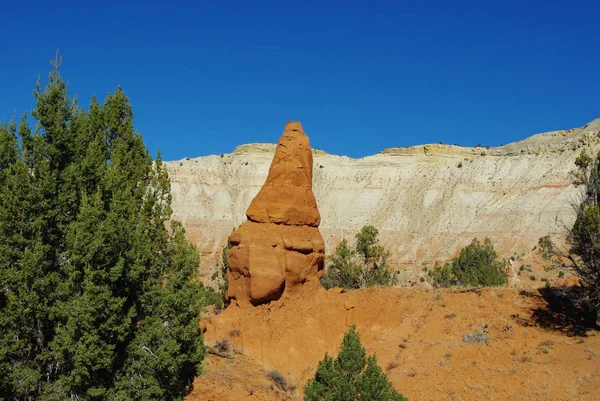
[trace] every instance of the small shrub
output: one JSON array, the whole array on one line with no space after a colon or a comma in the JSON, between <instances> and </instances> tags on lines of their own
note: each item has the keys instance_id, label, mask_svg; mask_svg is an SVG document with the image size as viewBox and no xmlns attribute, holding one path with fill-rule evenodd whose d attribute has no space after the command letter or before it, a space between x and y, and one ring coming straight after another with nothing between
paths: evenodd
<instances>
[{"instance_id":1,"label":"small shrub","mask_svg":"<svg viewBox=\"0 0 600 401\"><path fill-rule=\"evenodd\" d=\"M398 281L398 276L389 265L390 252L378 244L378 230L372 226L364 226L355 237L356 241L353 247L349 245L348 240L342 240L337 246L334 254L329 257L330 263L327 267L326 272L320 283L327 289L335 287L341 287L347 289L355 289L380 286L395 285Z\"/></svg>"},{"instance_id":2,"label":"small shrub","mask_svg":"<svg viewBox=\"0 0 600 401\"><path fill-rule=\"evenodd\" d=\"M325 400L338 401L359 400L382 401L407 401L407 399L397 392L387 378L385 374L378 365L375 355L367 357L365 349L361 345L359 336L353 325L344 336L341 346L340 352L336 358L330 357L326 352L324 359L320 361L314 378L308 382L304 389L305 401L318 401Z\"/></svg>"},{"instance_id":3,"label":"small shrub","mask_svg":"<svg viewBox=\"0 0 600 401\"><path fill-rule=\"evenodd\" d=\"M399 365L400 364L396 361L390 361L387 366L386 370L388 373L392 370L398 367Z\"/></svg>"},{"instance_id":4,"label":"small shrub","mask_svg":"<svg viewBox=\"0 0 600 401\"><path fill-rule=\"evenodd\" d=\"M558 276L559 278L563 278L565 274L564 271L559 271Z\"/></svg>"},{"instance_id":5,"label":"small shrub","mask_svg":"<svg viewBox=\"0 0 600 401\"><path fill-rule=\"evenodd\" d=\"M543 266L543 268L545 272L550 272L555 270L557 268L553 265L547 265Z\"/></svg>"},{"instance_id":6,"label":"small shrub","mask_svg":"<svg viewBox=\"0 0 600 401\"><path fill-rule=\"evenodd\" d=\"M487 237L482 244L476 237L470 245L461 250L459 256L443 266L435 269L430 272L428 276L431 283L436 287L465 286L481 287L506 285L508 280L504 268L504 262L498 259L490 240Z\"/></svg>"},{"instance_id":7,"label":"small shrub","mask_svg":"<svg viewBox=\"0 0 600 401\"><path fill-rule=\"evenodd\" d=\"M452 265L447 263L442 266L437 268L435 268L429 272L428 277L431 284L437 287L449 287L457 285L456 278L453 272Z\"/></svg>"},{"instance_id":8,"label":"small shrub","mask_svg":"<svg viewBox=\"0 0 600 401\"><path fill-rule=\"evenodd\" d=\"M538 241L538 250L544 259L550 259L554 254L555 247L550 237L551 236L545 235L547 236L540 237Z\"/></svg>"},{"instance_id":9,"label":"small shrub","mask_svg":"<svg viewBox=\"0 0 600 401\"><path fill-rule=\"evenodd\" d=\"M229 351L230 349L230 344L228 339L225 338L219 341L218 339L215 343L214 349L220 352L224 353Z\"/></svg>"},{"instance_id":10,"label":"small shrub","mask_svg":"<svg viewBox=\"0 0 600 401\"><path fill-rule=\"evenodd\" d=\"M534 275L530 275L529 277L531 281L535 281L536 280L536 276Z\"/></svg>"},{"instance_id":11,"label":"small shrub","mask_svg":"<svg viewBox=\"0 0 600 401\"><path fill-rule=\"evenodd\" d=\"M585 150L580 153L580 155L576 158L575 163L576 167L577 167L582 170L586 170L590 167L591 167L594 161L590 155L589 156Z\"/></svg>"},{"instance_id":12,"label":"small shrub","mask_svg":"<svg viewBox=\"0 0 600 401\"><path fill-rule=\"evenodd\" d=\"M457 166L458 168L462 168L463 165L462 162L459 162Z\"/></svg>"},{"instance_id":13,"label":"small shrub","mask_svg":"<svg viewBox=\"0 0 600 401\"><path fill-rule=\"evenodd\" d=\"M213 287L207 287L206 304L209 305L215 305L215 313L219 314L221 310L225 308L229 305L229 301L226 296L228 285L227 273L229 253L232 247L229 236L225 245L223 245L222 250L221 260L214 271L211 277Z\"/></svg>"},{"instance_id":14,"label":"small shrub","mask_svg":"<svg viewBox=\"0 0 600 401\"><path fill-rule=\"evenodd\" d=\"M281 390L286 391L287 391L287 381L285 377L280 371L276 370L271 370L266 374L267 378L274 382Z\"/></svg>"},{"instance_id":15,"label":"small shrub","mask_svg":"<svg viewBox=\"0 0 600 401\"><path fill-rule=\"evenodd\" d=\"M531 356L524 354L520 359L520 360L522 363L529 362L532 360Z\"/></svg>"},{"instance_id":16,"label":"small shrub","mask_svg":"<svg viewBox=\"0 0 600 401\"><path fill-rule=\"evenodd\" d=\"M488 338L486 334L488 330L487 329L487 324L486 326L480 330L474 332L463 336L463 342L466 343L488 344Z\"/></svg>"}]
</instances>

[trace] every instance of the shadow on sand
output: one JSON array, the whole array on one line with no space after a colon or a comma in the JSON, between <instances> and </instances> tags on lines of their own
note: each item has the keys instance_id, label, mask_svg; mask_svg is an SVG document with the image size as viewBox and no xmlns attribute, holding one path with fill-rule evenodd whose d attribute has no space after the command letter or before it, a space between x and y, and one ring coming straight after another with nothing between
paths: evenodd
<instances>
[{"instance_id":1,"label":"shadow on sand","mask_svg":"<svg viewBox=\"0 0 600 401\"><path fill-rule=\"evenodd\" d=\"M588 332L593 330L600 331L600 327L596 323L596 313L591 310L585 304L581 304L576 300L581 299L582 291L581 287L549 287L547 288L540 288L538 291L545 304L533 309L532 314L532 320L540 327L546 329L560 332L570 336L586 336Z\"/></svg>"}]
</instances>

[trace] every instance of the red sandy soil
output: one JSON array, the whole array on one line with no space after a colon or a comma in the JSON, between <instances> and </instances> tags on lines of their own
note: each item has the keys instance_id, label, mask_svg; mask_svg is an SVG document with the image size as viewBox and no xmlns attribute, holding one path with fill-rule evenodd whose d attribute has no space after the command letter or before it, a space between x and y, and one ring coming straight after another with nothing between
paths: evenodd
<instances>
[{"instance_id":1,"label":"red sandy soil","mask_svg":"<svg viewBox=\"0 0 600 401\"><path fill-rule=\"evenodd\" d=\"M227 339L231 345L229 355L232 359L209 354L204 364L204 373L195 380L194 389L186 400L301 400L303 386L313 376L317 365L325 353L337 354L344 333L350 324L356 324L363 345L369 354L376 353L379 364L397 389L411 400L600 400L600 332L595 324L578 310L556 300L548 289L522 291L515 289L488 289L475 291L378 288L343 293L338 289L327 291L321 290L309 296L280 300L256 307L232 305L220 314L202 321L206 343L213 346L217 340ZM265 376L272 368L279 371L287 378L287 392L280 389ZM481 330L488 339L488 344L464 343L464 336Z\"/></svg>"}]
</instances>

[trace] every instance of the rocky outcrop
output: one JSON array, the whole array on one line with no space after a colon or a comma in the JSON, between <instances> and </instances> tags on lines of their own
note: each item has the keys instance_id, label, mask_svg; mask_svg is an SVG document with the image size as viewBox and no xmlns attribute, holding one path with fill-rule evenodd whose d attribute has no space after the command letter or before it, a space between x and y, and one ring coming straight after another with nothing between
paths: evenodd
<instances>
[{"instance_id":1,"label":"rocky outcrop","mask_svg":"<svg viewBox=\"0 0 600 401\"><path fill-rule=\"evenodd\" d=\"M315 290L323 273L325 248L323 239L318 229L320 218L316 200L312 191L312 180L313 160L308 138L298 122L288 122L276 148L266 181L247 209L246 215L249 220L231 234L230 240L232 247L229 255L227 276L229 285L227 293L227 298L255 305L278 299L284 294L294 294L301 286L305 290Z\"/></svg>"},{"instance_id":2,"label":"rocky outcrop","mask_svg":"<svg viewBox=\"0 0 600 401\"><path fill-rule=\"evenodd\" d=\"M542 235L564 233L563 226L573 222L571 203L578 199L581 190L573 186L570 172L574 167L574 160L583 148L595 153L600 142L600 118L580 128L535 135L522 141L495 148L467 148L445 145L430 145L391 149L379 154L358 159L332 155L313 149L314 168L313 188L321 218L320 230L325 240L326 254L330 254L342 237L350 240L363 225L374 225L379 229L381 242L392 252L392 262L398 268L422 271L422 265L450 258L475 237L490 237L501 256L510 256L531 250ZM238 147L232 154L200 157L167 163L171 180L174 217L184 223L188 236L202 251L201 272L205 279L209 279L229 235L246 220L244 213L265 182L276 147L272 144L251 144Z\"/></svg>"}]
</instances>

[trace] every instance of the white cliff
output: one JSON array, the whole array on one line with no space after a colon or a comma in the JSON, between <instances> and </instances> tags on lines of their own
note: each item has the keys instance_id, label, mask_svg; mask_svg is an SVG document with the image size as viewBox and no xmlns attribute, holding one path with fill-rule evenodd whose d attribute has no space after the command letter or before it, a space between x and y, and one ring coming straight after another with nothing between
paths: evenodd
<instances>
[{"instance_id":1,"label":"white cliff","mask_svg":"<svg viewBox=\"0 0 600 401\"><path fill-rule=\"evenodd\" d=\"M329 255L341 238L351 238L363 225L373 225L379 229L382 242L393 254L393 261L398 268L425 265L450 258L475 237L490 237L501 255L530 251L542 235L559 234L573 221L572 203L577 201L581 190L573 186L570 171L574 169L574 161L583 148L595 153L600 145L600 118L581 128L535 135L522 141L495 148L469 148L446 145L424 145L407 148L393 148L372 156L356 159L314 151L314 169L313 188L321 216L321 229ZM171 177L174 217L184 223L189 237L202 252L201 273L208 278L230 233L246 219L245 210L265 181L275 146L268 144L241 145L231 154L200 157L166 163Z\"/></svg>"}]
</instances>

